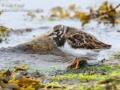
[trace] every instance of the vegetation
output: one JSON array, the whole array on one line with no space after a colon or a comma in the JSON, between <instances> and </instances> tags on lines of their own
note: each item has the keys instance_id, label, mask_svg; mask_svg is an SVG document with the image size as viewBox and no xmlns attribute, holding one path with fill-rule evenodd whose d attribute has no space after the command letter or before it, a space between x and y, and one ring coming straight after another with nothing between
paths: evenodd
<instances>
[{"instance_id":1,"label":"vegetation","mask_svg":"<svg viewBox=\"0 0 120 90\"><path fill-rule=\"evenodd\" d=\"M13 68L15 69L7 70L1 70L0 73L0 79L1 79L0 83L0 87L4 90L8 89L21 90L33 90L44 89L48 90L48 88L52 88L54 90L119 90L120 84L120 76L119 78L120 72L120 66L108 65L91 65L87 66L86 71L83 67L80 69L77 70L79 71L81 70L83 71L79 72L76 73L76 74L72 72L72 73L65 71L64 74L60 75L50 76L45 76L45 75L41 73L37 70L34 72L32 72L30 71L28 66L26 65L23 65L19 66ZM44 82L45 81L47 82ZM109 88L111 89L108 89Z\"/></svg>"},{"instance_id":2,"label":"vegetation","mask_svg":"<svg viewBox=\"0 0 120 90\"><path fill-rule=\"evenodd\" d=\"M47 16L43 15L42 14L41 19L49 18L47 19L51 21L62 19L77 19L81 21L82 22L82 26L83 26L93 20L98 22L98 24L102 23L107 24L112 24L112 26L115 26L115 24L119 24L120 22L120 10L116 10L119 8L120 4L116 5L118 6L113 6L112 4L108 4L108 2L106 1L102 3L98 8L89 6L89 8L88 6L89 12L85 12L81 10L83 9L80 9L83 7L77 6L74 4L69 5L68 8L64 8L59 6L53 7L51 11L49 16L45 17ZM31 17L32 19L35 18L35 13L30 12L29 11L27 15ZM73 15L70 13L74 13ZM97 9L94 9L95 8Z\"/></svg>"}]
</instances>

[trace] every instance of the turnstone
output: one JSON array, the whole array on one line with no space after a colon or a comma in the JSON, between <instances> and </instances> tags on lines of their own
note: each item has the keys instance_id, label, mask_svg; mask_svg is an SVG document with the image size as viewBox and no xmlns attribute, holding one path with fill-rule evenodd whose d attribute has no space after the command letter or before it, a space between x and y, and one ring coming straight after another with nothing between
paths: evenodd
<instances>
[{"instance_id":1,"label":"turnstone","mask_svg":"<svg viewBox=\"0 0 120 90\"><path fill-rule=\"evenodd\" d=\"M111 47L111 45L106 44L100 41L94 36L88 33L78 29L77 28L63 25L57 25L53 28L53 32L48 35L49 36L53 36L54 41L55 39L56 44L60 50L61 50L65 53L72 55L76 57L72 63L67 66L67 68L71 66L76 63L76 65L74 69L78 69L79 67L80 57L83 57L87 55L92 55L96 53L96 51L99 51L103 49L110 49Z\"/></svg>"}]
</instances>

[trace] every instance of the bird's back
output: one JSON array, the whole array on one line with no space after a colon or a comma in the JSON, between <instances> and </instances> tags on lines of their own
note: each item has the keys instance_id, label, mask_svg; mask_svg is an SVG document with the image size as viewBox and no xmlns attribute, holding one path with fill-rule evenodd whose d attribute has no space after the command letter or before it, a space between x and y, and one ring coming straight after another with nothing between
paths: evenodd
<instances>
[{"instance_id":1,"label":"bird's back","mask_svg":"<svg viewBox=\"0 0 120 90\"><path fill-rule=\"evenodd\" d=\"M67 27L67 31L65 35L66 40L70 45L72 48L76 48L89 49L107 49L111 48L111 45L106 44L100 41L94 36L93 35L78 29L73 27Z\"/></svg>"}]
</instances>

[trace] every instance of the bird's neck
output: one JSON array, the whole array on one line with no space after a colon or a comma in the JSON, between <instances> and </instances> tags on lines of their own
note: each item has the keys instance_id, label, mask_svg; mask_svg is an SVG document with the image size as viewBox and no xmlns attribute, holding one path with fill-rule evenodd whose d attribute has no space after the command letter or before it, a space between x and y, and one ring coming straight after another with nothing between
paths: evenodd
<instances>
[{"instance_id":1,"label":"bird's neck","mask_svg":"<svg viewBox=\"0 0 120 90\"><path fill-rule=\"evenodd\" d=\"M65 36L61 37L62 36L57 36L59 37L53 38L55 41L58 47L60 47L64 45L66 40L65 41Z\"/></svg>"}]
</instances>

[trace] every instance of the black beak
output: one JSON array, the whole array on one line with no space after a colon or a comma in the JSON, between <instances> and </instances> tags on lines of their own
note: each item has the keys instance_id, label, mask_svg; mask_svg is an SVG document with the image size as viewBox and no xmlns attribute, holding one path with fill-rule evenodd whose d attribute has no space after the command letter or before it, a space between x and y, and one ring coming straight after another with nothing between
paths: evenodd
<instances>
[{"instance_id":1,"label":"black beak","mask_svg":"<svg viewBox=\"0 0 120 90\"><path fill-rule=\"evenodd\" d=\"M50 33L47 37L54 35L53 31L52 33Z\"/></svg>"}]
</instances>

